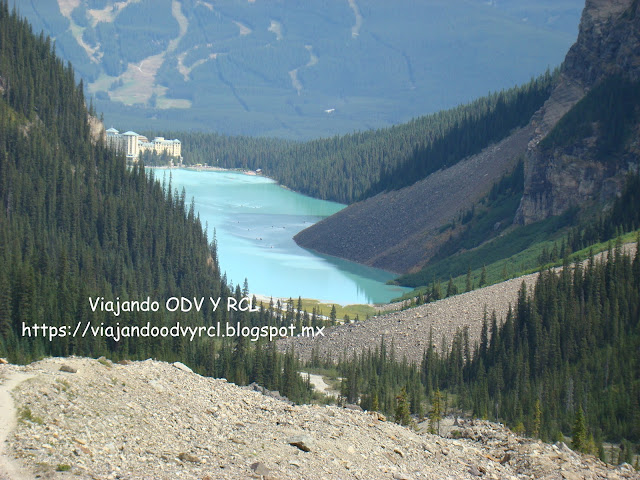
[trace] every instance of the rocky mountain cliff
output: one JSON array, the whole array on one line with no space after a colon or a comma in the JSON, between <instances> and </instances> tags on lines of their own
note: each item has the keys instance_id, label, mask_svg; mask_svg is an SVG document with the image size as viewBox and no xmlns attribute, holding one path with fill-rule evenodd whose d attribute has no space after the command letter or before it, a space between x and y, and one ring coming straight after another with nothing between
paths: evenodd
<instances>
[{"instance_id":1,"label":"rocky mountain cliff","mask_svg":"<svg viewBox=\"0 0 640 480\"><path fill-rule=\"evenodd\" d=\"M515 224L529 224L564 212L574 206L605 205L623 189L625 172L637 169L640 147L637 140L640 127L637 121L623 126L626 132L613 152L601 149L601 137L608 126L602 119L594 119L582 135L570 141L542 142L556 127L560 120L605 79L621 74L631 82L639 80L640 64L640 18L637 14L638 1L629 0L606 1L588 0L583 12L578 39L567 54L557 85L541 109L534 114L528 126L479 154L453 167L436 172L424 180L402 190L383 193L356 204L298 234L295 239L300 245L325 253L396 272L418 271L451 236L442 232L461 212L471 208L514 163L518 156L525 158L525 185L520 205L515 216ZM555 138L562 138L570 125L560 132L555 132ZM638 117L633 111L625 121ZM580 106L589 113L590 104ZM591 105L600 100L591 98ZM580 120L581 113L573 113Z\"/></svg>"},{"instance_id":2,"label":"rocky mountain cliff","mask_svg":"<svg viewBox=\"0 0 640 480\"><path fill-rule=\"evenodd\" d=\"M525 190L515 219L517 223L527 224L562 213L571 207L595 201L606 202L620 192L624 183L624 174L630 169L637 169L639 148L636 141L622 146L623 152L616 155L623 158L614 165L610 162L611 153L604 153L597 148L598 124L591 134L567 144L550 148L542 147L541 140L551 132L560 118L580 101L595 86L604 79L620 74L633 81L640 81L640 17L637 12L638 2L633 0L606 1L602 0L587 0L581 21L578 41L570 48L563 65L561 80L549 99L540 111L535 114L531 123L535 127L536 135L531 142L525 158ZM638 132L637 123L627 127Z\"/></svg>"},{"instance_id":3,"label":"rocky mountain cliff","mask_svg":"<svg viewBox=\"0 0 640 480\"><path fill-rule=\"evenodd\" d=\"M637 0L587 0L580 22L578 40L570 49L566 56L563 67L563 71L567 77L580 82L587 88L592 86L597 82L607 76L618 73L623 73L635 80L640 79L640 18L637 13L638 5Z\"/></svg>"},{"instance_id":4,"label":"rocky mountain cliff","mask_svg":"<svg viewBox=\"0 0 640 480\"><path fill-rule=\"evenodd\" d=\"M630 479L640 478L630 465L611 467L594 458L573 452L563 443L551 445L520 437L500 425L482 421L444 422L446 438L410 429L385 420L380 414L356 411L334 406L294 405L221 380L198 376L181 364L169 364L150 360L117 365L105 359L51 358L23 367L0 364L0 403L12 389L15 406L3 404L0 414L18 417L17 428L9 434L0 422L0 478L35 478L168 479L348 479L496 479L555 478Z\"/></svg>"}]
</instances>

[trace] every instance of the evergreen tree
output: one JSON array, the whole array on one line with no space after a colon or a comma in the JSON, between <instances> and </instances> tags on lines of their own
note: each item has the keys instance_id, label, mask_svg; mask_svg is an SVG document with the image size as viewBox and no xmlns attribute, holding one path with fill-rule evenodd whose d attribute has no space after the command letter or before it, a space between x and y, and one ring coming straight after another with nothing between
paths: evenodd
<instances>
[{"instance_id":1,"label":"evergreen tree","mask_svg":"<svg viewBox=\"0 0 640 480\"><path fill-rule=\"evenodd\" d=\"M471 266L469 265L466 277L465 284L465 292L468 292L472 290L473 288L471 277Z\"/></svg>"},{"instance_id":2,"label":"evergreen tree","mask_svg":"<svg viewBox=\"0 0 640 480\"><path fill-rule=\"evenodd\" d=\"M443 398L440 389L435 389L437 390L433 393L431 410L429 418L430 422L430 430L440 435L440 422L442 418L444 409Z\"/></svg>"},{"instance_id":3,"label":"evergreen tree","mask_svg":"<svg viewBox=\"0 0 640 480\"><path fill-rule=\"evenodd\" d=\"M447 287L446 297L449 297L457 294L457 288L453 282L453 278L451 276Z\"/></svg>"},{"instance_id":4,"label":"evergreen tree","mask_svg":"<svg viewBox=\"0 0 640 480\"><path fill-rule=\"evenodd\" d=\"M404 425L409 425L411 422L409 402L408 403L407 396L406 387L403 387L400 393L396 397L395 422Z\"/></svg>"},{"instance_id":5,"label":"evergreen tree","mask_svg":"<svg viewBox=\"0 0 640 480\"><path fill-rule=\"evenodd\" d=\"M487 276L486 267L487 266L483 265L479 282L479 287L482 287L486 285L487 283Z\"/></svg>"},{"instance_id":6,"label":"evergreen tree","mask_svg":"<svg viewBox=\"0 0 640 480\"><path fill-rule=\"evenodd\" d=\"M531 432L533 437L538 437L540 436L542 420L542 411L541 406L540 399L536 399L534 407L533 422L533 427Z\"/></svg>"},{"instance_id":7,"label":"evergreen tree","mask_svg":"<svg viewBox=\"0 0 640 480\"><path fill-rule=\"evenodd\" d=\"M587 429L583 411L581 406L577 410L573 428L572 433L572 448L577 451L584 451L587 445Z\"/></svg>"}]
</instances>

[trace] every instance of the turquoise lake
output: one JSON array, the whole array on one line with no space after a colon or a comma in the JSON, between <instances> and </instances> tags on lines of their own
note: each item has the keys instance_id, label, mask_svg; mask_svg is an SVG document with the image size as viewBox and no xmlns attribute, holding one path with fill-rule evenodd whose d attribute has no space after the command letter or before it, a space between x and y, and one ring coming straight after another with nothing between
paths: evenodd
<instances>
[{"instance_id":1,"label":"turquoise lake","mask_svg":"<svg viewBox=\"0 0 640 480\"><path fill-rule=\"evenodd\" d=\"M243 283L246 276L251 293L272 297L311 298L326 302L343 304L366 303L383 303L401 295L409 289L384 284L395 276L391 273L309 251L298 246L292 239L296 233L343 208L342 204L315 199L285 189L272 180L264 177L224 171L197 171L181 169L154 169L154 176L161 181L165 176L167 183L171 174L172 189L186 190L187 205L193 198L203 226L207 223L210 241L215 228L221 270L234 285Z\"/></svg>"}]
</instances>

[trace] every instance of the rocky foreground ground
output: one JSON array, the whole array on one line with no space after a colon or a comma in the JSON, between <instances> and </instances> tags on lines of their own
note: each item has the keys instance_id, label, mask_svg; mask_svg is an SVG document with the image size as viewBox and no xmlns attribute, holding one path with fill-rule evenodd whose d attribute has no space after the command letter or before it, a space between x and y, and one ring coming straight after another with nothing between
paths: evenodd
<instances>
[{"instance_id":1,"label":"rocky foreground ground","mask_svg":"<svg viewBox=\"0 0 640 480\"><path fill-rule=\"evenodd\" d=\"M18 418L17 428L8 435L5 454L0 461L20 466L22 478L47 478L134 479L224 479L230 478L299 479L524 479L605 479L640 478L630 466L609 467L593 457L576 454L563 444L549 445L518 437L503 427L485 422L468 422L456 428L462 438L456 440L418 432L386 421L379 415L336 407L296 406L220 380L201 377L180 364L174 365L150 360L123 365L83 358L52 358L26 366L0 365L1 390L16 377L23 379L12 391Z\"/></svg>"}]
</instances>

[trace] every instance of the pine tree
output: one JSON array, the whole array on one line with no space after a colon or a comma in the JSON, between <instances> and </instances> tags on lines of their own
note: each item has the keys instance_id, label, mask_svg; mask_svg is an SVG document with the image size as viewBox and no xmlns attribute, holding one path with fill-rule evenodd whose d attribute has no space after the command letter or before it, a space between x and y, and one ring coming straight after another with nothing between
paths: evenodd
<instances>
[{"instance_id":1,"label":"pine tree","mask_svg":"<svg viewBox=\"0 0 640 480\"><path fill-rule=\"evenodd\" d=\"M508 276L507 263L505 262L502 269L501 274L502 280L507 280L508 278Z\"/></svg>"},{"instance_id":2,"label":"pine tree","mask_svg":"<svg viewBox=\"0 0 640 480\"><path fill-rule=\"evenodd\" d=\"M6 341L9 337L12 325L11 318L11 294L9 281L4 268L0 273L0 339L4 339Z\"/></svg>"},{"instance_id":3,"label":"pine tree","mask_svg":"<svg viewBox=\"0 0 640 480\"><path fill-rule=\"evenodd\" d=\"M481 271L481 274L479 282L479 286L481 287L486 285L487 283L487 278L486 265L483 265L483 267Z\"/></svg>"},{"instance_id":4,"label":"pine tree","mask_svg":"<svg viewBox=\"0 0 640 480\"><path fill-rule=\"evenodd\" d=\"M471 275L472 271L471 270L471 266L469 265L466 277L465 286L465 292L468 292L472 290L473 288L472 280L471 279Z\"/></svg>"},{"instance_id":5,"label":"pine tree","mask_svg":"<svg viewBox=\"0 0 640 480\"><path fill-rule=\"evenodd\" d=\"M337 313L336 308L334 303L332 306L332 308L330 314L330 325L336 325L337 321Z\"/></svg>"},{"instance_id":6,"label":"pine tree","mask_svg":"<svg viewBox=\"0 0 640 480\"><path fill-rule=\"evenodd\" d=\"M409 402L408 403L407 396L406 387L402 387L401 393L396 396L395 422L404 425L409 425L411 422Z\"/></svg>"},{"instance_id":7,"label":"pine tree","mask_svg":"<svg viewBox=\"0 0 640 480\"><path fill-rule=\"evenodd\" d=\"M532 432L532 436L538 438L540 437L542 418L542 411L541 406L540 399L536 399L534 407L534 416Z\"/></svg>"},{"instance_id":8,"label":"pine tree","mask_svg":"<svg viewBox=\"0 0 640 480\"><path fill-rule=\"evenodd\" d=\"M443 412L443 398L439 388L433 393L432 402L432 406L429 418L430 422L430 430L440 435L440 422L442 418Z\"/></svg>"},{"instance_id":9,"label":"pine tree","mask_svg":"<svg viewBox=\"0 0 640 480\"><path fill-rule=\"evenodd\" d=\"M454 283L452 277L450 276L449 282L447 288L446 297L449 297L457 294L457 288Z\"/></svg>"},{"instance_id":10,"label":"pine tree","mask_svg":"<svg viewBox=\"0 0 640 480\"><path fill-rule=\"evenodd\" d=\"M487 309L485 304L483 315L483 321L481 331L479 349L478 354L481 358L485 358L487 351L489 343L489 337L487 319Z\"/></svg>"},{"instance_id":11,"label":"pine tree","mask_svg":"<svg viewBox=\"0 0 640 480\"><path fill-rule=\"evenodd\" d=\"M442 298L442 291L441 284L439 279L436 281L435 275L432 283L431 294L431 301L436 301Z\"/></svg>"},{"instance_id":12,"label":"pine tree","mask_svg":"<svg viewBox=\"0 0 640 480\"><path fill-rule=\"evenodd\" d=\"M573 428L572 433L572 448L577 451L582 451L585 449L587 442L587 432L586 423L583 411L581 406L577 410Z\"/></svg>"},{"instance_id":13,"label":"pine tree","mask_svg":"<svg viewBox=\"0 0 640 480\"><path fill-rule=\"evenodd\" d=\"M297 332L301 332L302 331L303 319L303 315L302 300L300 296L298 297L295 315L296 330Z\"/></svg>"},{"instance_id":14,"label":"pine tree","mask_svg":"<svg viewBox=\"0 0 640 480\"><path fill-rule=\"evenodd\" d=\"M374 391L371 402L371 410L374 411L378 411L380 410L379 399L377 391Z\"/></svg>"}]
</instances>

